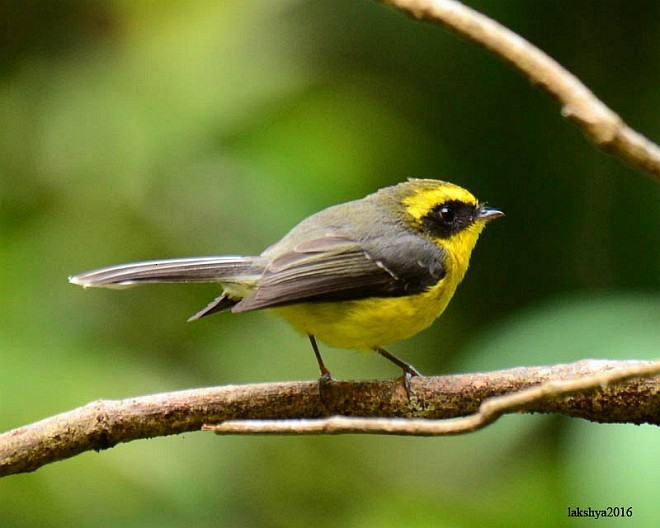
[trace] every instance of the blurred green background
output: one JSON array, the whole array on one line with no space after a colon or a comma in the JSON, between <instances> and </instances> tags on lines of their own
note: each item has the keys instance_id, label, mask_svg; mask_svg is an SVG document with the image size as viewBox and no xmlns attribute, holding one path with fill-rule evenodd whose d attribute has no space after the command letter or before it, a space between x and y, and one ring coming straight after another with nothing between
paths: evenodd
<instances>
[{"instance_id":1,"label":"blurred green background","mask_svg":"<svg viewBox=\"0 0 660 528\"><path fill-rule=\"evenodd\" d=\"M560 118L557 105L507 66L474 45L370 1L187 1L0 1L0 289L0 430L7 430L100 398L119 398L207 385L316 378L317 368L308 343L270 314L223 315L188 324L184 321L219 293L213 285L162 285L124 291L84 290L67 284L66 276L94 267L133 260L178 256L258 253L309 213L412 177L430 177L457 182L508 214L487 229L475 252L471 270L446 314L429 331L390 348L426 373L459 372L599 358L654 358L660 348L660 193L657 183L592 148L577 129ZM581 526L589 520L567 518L567 507L633 506L634 518L599 521L600 526L656 526L660 515L660 437L654 427L601 425L553 416L515 416L470 436L429 439L376 437L222 438L200 433L129 443L0 480L0 527L123 526ZM660 3L649 0L536 2L482 0L471 4L527 37L575 73L635 128L660 140ZM324 356L334 375L343 379L389 377L400 374L379 357L324 348Z\"/></svg>"}]
</instances>

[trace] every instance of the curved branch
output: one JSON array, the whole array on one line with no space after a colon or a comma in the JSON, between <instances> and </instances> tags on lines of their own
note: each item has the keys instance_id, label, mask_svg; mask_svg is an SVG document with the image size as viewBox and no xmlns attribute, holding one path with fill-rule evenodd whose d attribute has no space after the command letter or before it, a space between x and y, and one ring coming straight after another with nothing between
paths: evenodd
<instances>
[{"instance_id":1,"label":"curved branch","mask_svg":"<svg viewBox=\"0 0 660 528\"><path fill-rule=\"evenodd\" d=\"M391 434L411 436L442 436L468 433L481 429L494 422L503 415L509 413L530 410L529 406L540 402L547 398L561 398L577 394L613 383L618 383L630 378L660 373L660 362L647 365L633 366L608 371L603 373L574 378L553 380L514 392L488 398L481 402L478 411L468 416L443 420L390 418L359 418L340 416L335 416L323 419L274 421L262 420L229 421L218 425L207 425L202 428L220 434L345 434L349 433L372 434Z\"/></svg>"},{"instance_id":2,"label":"curved branch","mask_svg":"<svg viewBox=\"0 0 660 528\"><path fill-rule=\"evenodd\" d=\"M454 0L379 0L384 3L391 5L413 17L441 25L455 33L481 45L510 64L526 76L532 84L538 85L560 102L562 115L577 124L589 139L599 148L622 159L633 166L644 171L654 179L660 182L660 147L626 125L621 118L601 101L576 77L542 51L512 31L482 14Z\"/></svg>"},{"instance_id":3,"label":"curved branch","mask_svg":"<svg viewBox=\"0 0 660 528\"><path fill-rule=\"evenodd\" d=\"M100 400L69 412L63 413L0 435L0 476L35 470L48 463L72 457L85 451L106 449L123 442L199 430L206 424L217 424L231 420L284 420L318 418L336 416L387 417L437 419L464 416L477 411L483 400L495 396L514 393L547 382L607 375L609 381L660 372L660 362L584 360L576 363L543 367L519 368L499 371L411 379L410 399L401 380L333 382L324 385L316 381L229 386L164 393L116 401ZM649 423L660 425L660 376L601 386L594 390L569 396L553 397L559 390L545 387L539 399L514 405L509 410L529 412L558 413L605 423ZM600 385L604 379L590 380Z\"/></svg>"}]
</instances>

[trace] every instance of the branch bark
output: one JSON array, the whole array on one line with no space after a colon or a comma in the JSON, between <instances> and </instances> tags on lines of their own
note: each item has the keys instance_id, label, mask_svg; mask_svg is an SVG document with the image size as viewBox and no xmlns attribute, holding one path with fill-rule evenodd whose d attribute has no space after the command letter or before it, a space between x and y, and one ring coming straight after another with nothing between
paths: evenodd
<instances>
[{"instance_id":1,"label":"branch bark","mask_svg":"<svg viewBox=\"0 0 660 528\"><path fill-rule=\"evenodd\" d=\"M484 400L499 395L514 395L508 406L491 408L488 424L504 412L527 412L558 413L605 423L648 423L660 425L660 376L635 379L613 384L617 380L660 373L660 362L584 360L576 363L543 367L519 368L499 371L412 379L410 399L401 380L334 382L320 385L317 381L277 383L218 387L165 393L116 401L100 400L81 407L5 433L0 436L0 476L32 471L48 463L69 458L86 451L107 449L123 442L200 430L205 425L237 420L286 420L326 418L338 415L346 417L387 417L437 419L464 416L478 411ZM570 390L579 392L567 396L566 385L547 385L531 399L520 398L520 391L558 380L580 380L581 386L573 386ZM379 431L301 431L306 432L371 432L412 434L384 429ZM416 421L407 420L411 427L417 427Z\"/></svg>"},{"instance_id":2,"label":"branch bark","mask_svg":"<svg viewBox=\"0 0 660 528\"><path fill-rule=\"evenodd\" d=\"M341 434L351 433L372 434L393 434L411 436L440 436L462 434L483 428L500 418L503 414L527 410L529 406L549 398L559 398L581 393L598 387L636 377L652 374L660 373L660 363L632 366L575 378L551 380L517 391L487 398L482 401L477 412L466 417L440 420L392 418L360 418L337 416L324 419L306 420L258 420L230 421L214 426L205 425L202 429L213 431L219 434Z\"/></svg>"},{"instance_id":3,"label":"branch bark","mask_svg":"<svg viewBox=\"0 0 660 528\"><path fill-rule=\"evenodd\" d=\"M611 154L644 171L654 179L660 182L660 149L657 145L626 125L621 118L601 101L576 77L542 51L512 31L480 13L454 0L380 0L415 18L441 25L447 29L484 47L510 64L528 78L532 84L539 86L559 102L562 115L577 124L596 147Z\"/></svg>"}]
</instances>

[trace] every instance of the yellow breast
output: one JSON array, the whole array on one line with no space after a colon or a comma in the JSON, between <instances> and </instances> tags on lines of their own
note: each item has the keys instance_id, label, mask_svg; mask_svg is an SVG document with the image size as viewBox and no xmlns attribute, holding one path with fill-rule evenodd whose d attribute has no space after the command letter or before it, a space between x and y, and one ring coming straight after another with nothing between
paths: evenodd
<instances>
[{"instance_id":1,"label":"yellow breast","mask_svg":"<svg viewBox=\"0 0 660 528\"><path fill-rule=\"evenodd\" d=\"M458 276L448 273L445 278L432 288L424 293L403 297L373 298L351 301L328 303L306 303L276 308L272 310L287 320L298 331L304 334L311 334L332 347L362 350L372 350L412 336L431 325L436 318L445 310L455 291L458 284Z\"/></svg>"}]
</instances>

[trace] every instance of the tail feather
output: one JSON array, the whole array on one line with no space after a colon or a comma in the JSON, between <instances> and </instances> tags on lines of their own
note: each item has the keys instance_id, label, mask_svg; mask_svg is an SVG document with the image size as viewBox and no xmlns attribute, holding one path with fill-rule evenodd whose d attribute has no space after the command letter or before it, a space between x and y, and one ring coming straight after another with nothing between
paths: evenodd
<instances>
[{"instance_id":1,"label":"tail feather","mask_svg":"<svg viewBox=\"0 0 660 528\"><path fill-rule=\"evenodd\" d=\"M263 267L260 263L260 257L218 256L201 257L148 261L124 264L97 269L85 272L69 277L69 282L85 287L119 288L144 283L193 282L245 282L256 281L261 274Z\"/></svg>"},{"instance_id":2,"label":"tail feather","mask_svg":"<svg viewBox=\"0 0 660 528\"><path fill-rule=\"evenodd\" d=\"M210 315L230 310L238 301L231 299L224 291L220 296L215 299L204 308L196 313L188 319L188 323Z\"/></svg>"}]
</instances>

